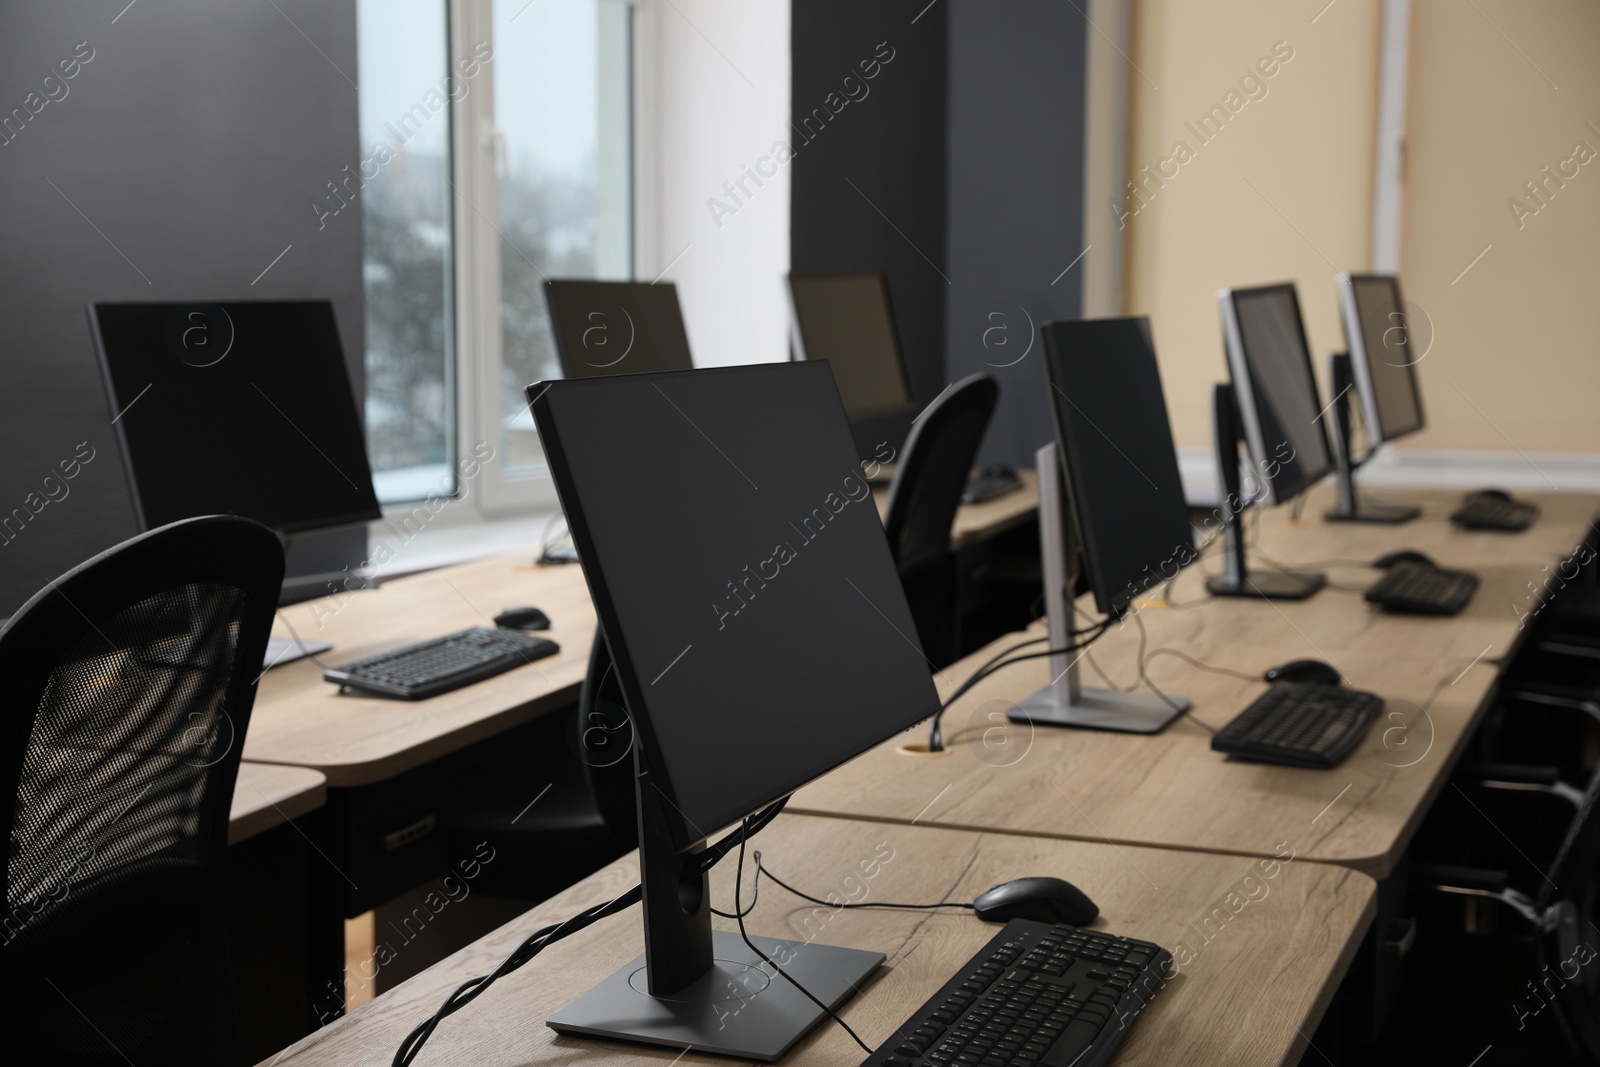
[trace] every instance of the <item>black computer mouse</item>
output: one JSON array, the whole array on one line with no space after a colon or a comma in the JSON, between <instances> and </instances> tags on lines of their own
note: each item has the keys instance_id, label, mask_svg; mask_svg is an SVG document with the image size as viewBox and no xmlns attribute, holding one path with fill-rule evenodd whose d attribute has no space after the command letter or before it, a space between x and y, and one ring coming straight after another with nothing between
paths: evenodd
<instances>
[{"instance_id":1,"label":"black computer mouse","mask_svg":"<svg viewBox=\"0 0 1600 1067\"><path fill-rule=\"evenodd\" d=\"M1342 684L1342 676L1336 668L1322 661L1314 659L1300 659L1283 663L1268 669L1262 678L1269 683L1280 681L1337 685Z\"/></svg>"},{"instance_id":2,"label":"black computer mouse","mask_svg":"<svg viewBox=\"0 0 1600 1067\"><path fill-rule=\"evenodd\" d=\"M1509 493L1503 490L1495 488L1485 488L1466 494L1470 497L1485 497L1510 502L1512 498Z\"/></svg>"},{"instance_id":3,"label":"black computer mouse","mask_svg":"<svg viewBox=\"0 0 1600 1067\"><path fill-rule=\"evenodd\" d=\"M507 608L495 616L493 621L497 627L522 630L548 630L551 622L547 614L538 608L529 606Z\"/></svg>"},{"instance_id":4,"label":"black computer mouse","mask_svg":"<svg viewBox=\"0 0 1600 1067\"><path fill-rule=\"evenodd\" d=\"M1382 555L1374 560L1372 566L1376 568L1386 569L1400 563L1412 563L1432 567L1438 567L1432 559L1422 552L1408 549L1395 551Z\"/></svg>"},{"instance_id":5,"label":"black computer mouse","mask_svg":"<svg viewBox=\"0 0 1600 1067\"><path fill-rule=\"evenodd\" d=\"M1004 923L1014 917L1050 923L1065 923L1082 926L1092 922L1098 915L1098 908L1083 892L1070 883L1058 878L1041 876L1021 878L995 886L978 897L973 903L976 917L987 922Z\"/></svg>"},{"instance_id":6,"label":"black computer mouse","mask_svg":"<svg viewBox=\"0 0 1600 1067\"><path fill-rule=\"evenodd\" d=\"M991 477L1009 479L1015 480L1017 476L1015 469L1006 465L996 464L988 466L984 471L984 474Z\"/></svg>"}]
</instances>

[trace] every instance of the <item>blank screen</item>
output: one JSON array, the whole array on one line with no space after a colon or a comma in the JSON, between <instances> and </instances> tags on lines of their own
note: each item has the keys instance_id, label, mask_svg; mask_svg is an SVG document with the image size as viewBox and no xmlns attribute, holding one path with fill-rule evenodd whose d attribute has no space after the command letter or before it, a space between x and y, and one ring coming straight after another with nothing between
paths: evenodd
<instances>
[{"instance_id":1,"label":"blank screen","mask_svg":"<svg viewBox=\"0 0 1600 1067\"><path fill-rule=\"evenodd\" d=\"M230 514L248 517L288 534L380 518L363 436L331 304L327 301L235 302L224 305L140 303L90 305L90 317L140 521L147 530L193 515Z\"/></svg>"},{"instance_id":2,"label":"blank screen","mask_svg":"<svg viewBox=\"0 0 1600 1067\"><path fill-rule=\"evenodd\" d=\"M789 281L800 350L804 359L830 363L847 416L853 420L873 415L905 410L913 404L888 298L886 278L880 273L791 275Z\"/></svg>"},{"instance_id":3,"label":"blank screen","mask_svg":"<svg viewBox=\"0 0 1600 1067\"><path fill-rule=\"evenodd\" d=\"M1258 466L1257 478L1266 478L1276 464L1276 476L1271 478L1275 501L1285 502L1327 474L1332 464L1295 290L1290 284L1232 292L1254 409L1242 411L1244 419L1256 418L1265 454L1255 456ZM1246 398L1239 396L1242 409Z\"/></svg>"},{"instance_id":4,"label":"blank screen","mask_svg":"<svg viewBox=\"0 0 1600 1067\"><path fill-rule=\"evenodd\" d=\"M613 282L584 280L547 280L544 287L562 372L568 378L655 371L691 369L693 365L676 289L672 283Z\"/></svg>"},{"instance_id":5,"label":"blank screen","mask_svg":"<svg viewBox=\"0 0 1600 1067\"><path fill-rule=\"evenodd\" d=\"M1352 338L1352 358L1364 360L1366 375L1364 384L1370 383L1371 393L1369 415L1375 410L1377 425L1370 429L1376 441L1388 441L1423 428L1423 418L1416 378L1415 362L1418 357L1411 349L1410 325L1406 318L1396 281L1391 277L1354 277L1351 281L1359 327L1359 339Z\"/></svg>"},{"instance_id":6,"label":"blank screen","mask_svg":"<svg viewBox=\"0 0 1600 1067\"><path fill-rule=\"evenodd\" d=\"M1121 612L1133 597L1172 575L1194 557L1192 535L1148 320L1141 318L1049 323L1043 330L1058 443L1066 464L1070 493L1098 607L1105 613Z\"/></svg>"},{"instance_id":7,"label":"blank screen","mask_svg":"<svg viewBox=\"0 0 1600 1067\"><path fill-rule=\"evenodd\" d=\"M938 701L870 490L864 481L832 378L824 365L800 362L537 383L527 389L563 506L653 774L694 833L704 835L768 803L936 711Z\"/></svg>"}]
</instances>

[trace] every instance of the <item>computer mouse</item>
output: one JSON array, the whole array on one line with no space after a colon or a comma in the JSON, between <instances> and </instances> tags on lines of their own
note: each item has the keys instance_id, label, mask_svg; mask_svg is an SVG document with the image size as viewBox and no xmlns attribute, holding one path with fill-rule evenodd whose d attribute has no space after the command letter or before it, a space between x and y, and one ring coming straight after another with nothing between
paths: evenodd
<instances>
[{"instance_id":1,"label":"computer mouse","mask_svg":"<svg viewBox=\"0 0 1600 1067\"><path fill-rule=\"evenodd\" d=\"M1013 480L1017 477L1015 469L1005 465L997 464L988 466L984 471L984 474L991 477Z\"/></svg>"},{"instance_id":2,"label":"computer mouse","mask_svg":"<svg viewBox=\"0 0 1600 1067\"><path fill-rule=\"evenodd\" d=\"M539 608L528 606L507 608L495 616L493 621L497 627L522 630L548 630L551 624L549 617Z\"/></svg>"},{"instance_id":3,"label":"computer mouse","mask_svg":"<svg viewBox=\"0 0 1600 1067\"><path fill-rule=\"evenodd\" d=\"M1485 497L1508 502L1512 499L1509 493L1503 490L1495 488L1487 488L1473 491L1467 496Z\"/></svg>"},{"instance_id":4,"label":"computer mouse","mask_svg":"<svg viewBox=\"0 0 1600 1067\"><path fill-rule=\"evenodd\" d=\"M1408 549L1395 551L1382 555L1374 560L1372 566L1376 568L1386 569L1400 563L1412 563L1432 567L1437 567L1436 563L1429 557L1422 552Z\"/></svg>"},{"instance_id":5,"label":"computer mouse","mask_svg":"<svg viewBox=\"0 0 1600 1067\"><path fill-rule=\"evenodd\" d=\"M1065 923L1082 926L1092 922L1098 915L1098 907L1080 890L1070 883L1055 877L1040 876L1021 878L995 886L978 897L973 905L976 916L986 922L1005 923L1014 917L1050 923Z\"/></svg>"},{"instance_id":6,"label":"computer mouse","mask_svg":"<svg viewBox=\"0 0 1600 1067\"><path fill-rule=\"evenodd\" d=\"M1280 681L1337 685L1342 684L1342 676L1336 668L1322 661L1313 659L1301 659L1283 663L1273 667L1266 671L1263 677L1268 683Z\"/></svg>"}]
</instances>

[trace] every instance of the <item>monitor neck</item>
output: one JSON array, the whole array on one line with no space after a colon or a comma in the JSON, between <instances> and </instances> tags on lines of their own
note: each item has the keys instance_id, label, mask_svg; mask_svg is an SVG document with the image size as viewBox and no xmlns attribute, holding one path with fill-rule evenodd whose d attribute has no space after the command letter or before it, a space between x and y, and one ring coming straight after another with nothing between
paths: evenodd
<instances>
[{"instance_id":1,"label":"monitor neck","mask_svg":"<svg viewBox=\"0 0 1600 1067\"><path fill-rule=\"evenodd\" d=\"M1069 649L1076 643L1077 628L1074 611L1080 549L1069 508L1057 442L1051 442L1036 450L1035 468L1038 476L1039 516L1045 605L1050 648ZM1076 702L1081 691L1076 655L1063 651L1050 657L1052 684L1068 704Z\"/></svg>"},{"instance_id":2,"label":"monitor neck","mask_svg":"<svg viewBox=\"0 0 1600 1067\"><path fill-rule=\"evenodd\" d=\"M669 802L654 782L641 746L635 745L639 826L639 849L647 986L650 996L668 996L685 989L711 970L713 962L709 877L706 873L684 877L687 862L705 846L703 839L685 853L676 847L672 832L673 814L668 811Z\"/></svg>"},{"instance_id":3,"label":"monitor neck","mask_svg":"<svg viewBox=\"0 0 1600 1067\"><path fill-rule=\"evenodd\" d=\"M1371 456L1376 447L1370 447L1365 455L1357 459L1352 453L1352 411L1348 394L1354 387L1351 359L1348 353L1332 353L1329 358L1330 388L1334 395L1330 410L1333 422L1337 485L1336 515L1343 517L1356 515L1357 507L1354 474Z\"/></svg>"}]
</instances>

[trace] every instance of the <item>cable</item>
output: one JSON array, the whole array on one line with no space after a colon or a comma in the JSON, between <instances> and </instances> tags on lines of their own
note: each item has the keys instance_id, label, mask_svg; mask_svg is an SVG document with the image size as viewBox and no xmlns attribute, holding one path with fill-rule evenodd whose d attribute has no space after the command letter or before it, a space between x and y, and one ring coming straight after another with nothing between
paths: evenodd
<instances>
[{"instance_id":1,"label":"cable","mask_svg":"<svg viewBox=\"0 0 1600 1067\"><path fill-rule=\"evenodd\" d=\"M1087 640L1069 645L1026 654L1001 662L995 662L1001 657L1008 655L1018 647L1028 644L1038 643L1038 639L1032 639L1002 653L976 672L942 703L940 709L933 717L930 727L929 750L933 752L944 751L940 722L943 713L957 700L983 679L1003 668L1026 660L1061 654L1086 648L1106 633L1114 619L1108 617L1092 633Z\"/></svg>"},{"instance_id":2,"label":"cable","mask_svg":"<svg viewBox=\"0 0 1600 1067\"><path fill-rule=\"evenodd\" d=\"M1170 655L1181 659L1198 669L1212 673L1231 676L1248 681L1261 681L1259 675L1206 664L1179 650L1168 646L1164 646L1150 651L1147 659L1153 659L1160 655Z\"/></svg>"},{"instance_id":3,"label":"cable","mask_svg":"<svg viewBox=\"0 0 1600 1067\"><path fill-rule=\"evenodd\" d=\"M333 669L315 654L307 650L304 640L299 636L292 623L283 611L277 609L275 613L278 619L289 629L298 651L300 651L303 657L311 659L316 665L326 670Z\"/></svg>"},{"instance_id":4,"label":"cable","mask_svg":"<svg viewBox=\"0 0 1600 1067\"><path fill-rule=\"evenodd\" d=\"M930 910L940 908L959 908L974 911L974 904L955 902L945 902L926 904L914 904L883 902L836 903L812 896L797 889L782 880L769 869L762 866L762 853L754 849L753 854L758 874L764 873L768 879L797 897L818 905L839 909L860 909L869 908L915 910Z\"/></svg>"},{"instance_id":5,"label":"cable","mask_svg":"<svg viewBox=\"0 0 1600 1067\"><path fill-rule=\"evenodd\" d=\"M735 911L741 938L751 950L831 1018L871 1057L876 1050L864 1042L856 1032L830 1007L822 1002L791 975L772 960L752 941L746 930L741 903L742 877L747 832L739 834L739 856L736 872L735 895ZM743 821L742 827L748 831L749 817Z\"/></svg>"},{"instance_id":6,"label":"cable","mask_svg":"<svg viewBox=\"0 0 1600 1067\"><path fill-rule=\"evenodd\" d=\"M642 883L608 902L592 907L560 923L543 927L527 938L489 975L472 978L456 988L435 1013L412 1030L398 1048L391 1067L409 1067L441 1021L468 1004L501 977L518 969L550 945L642 901ZM789 798L785 796L753 816L747 816L738 828L687 862L680 877L689 878L703 876L737 844L740 850L741 866L745 839L770 823L785 806ZM736 911L739 900L736 886Z\"/></svg>"}]
</instances>

